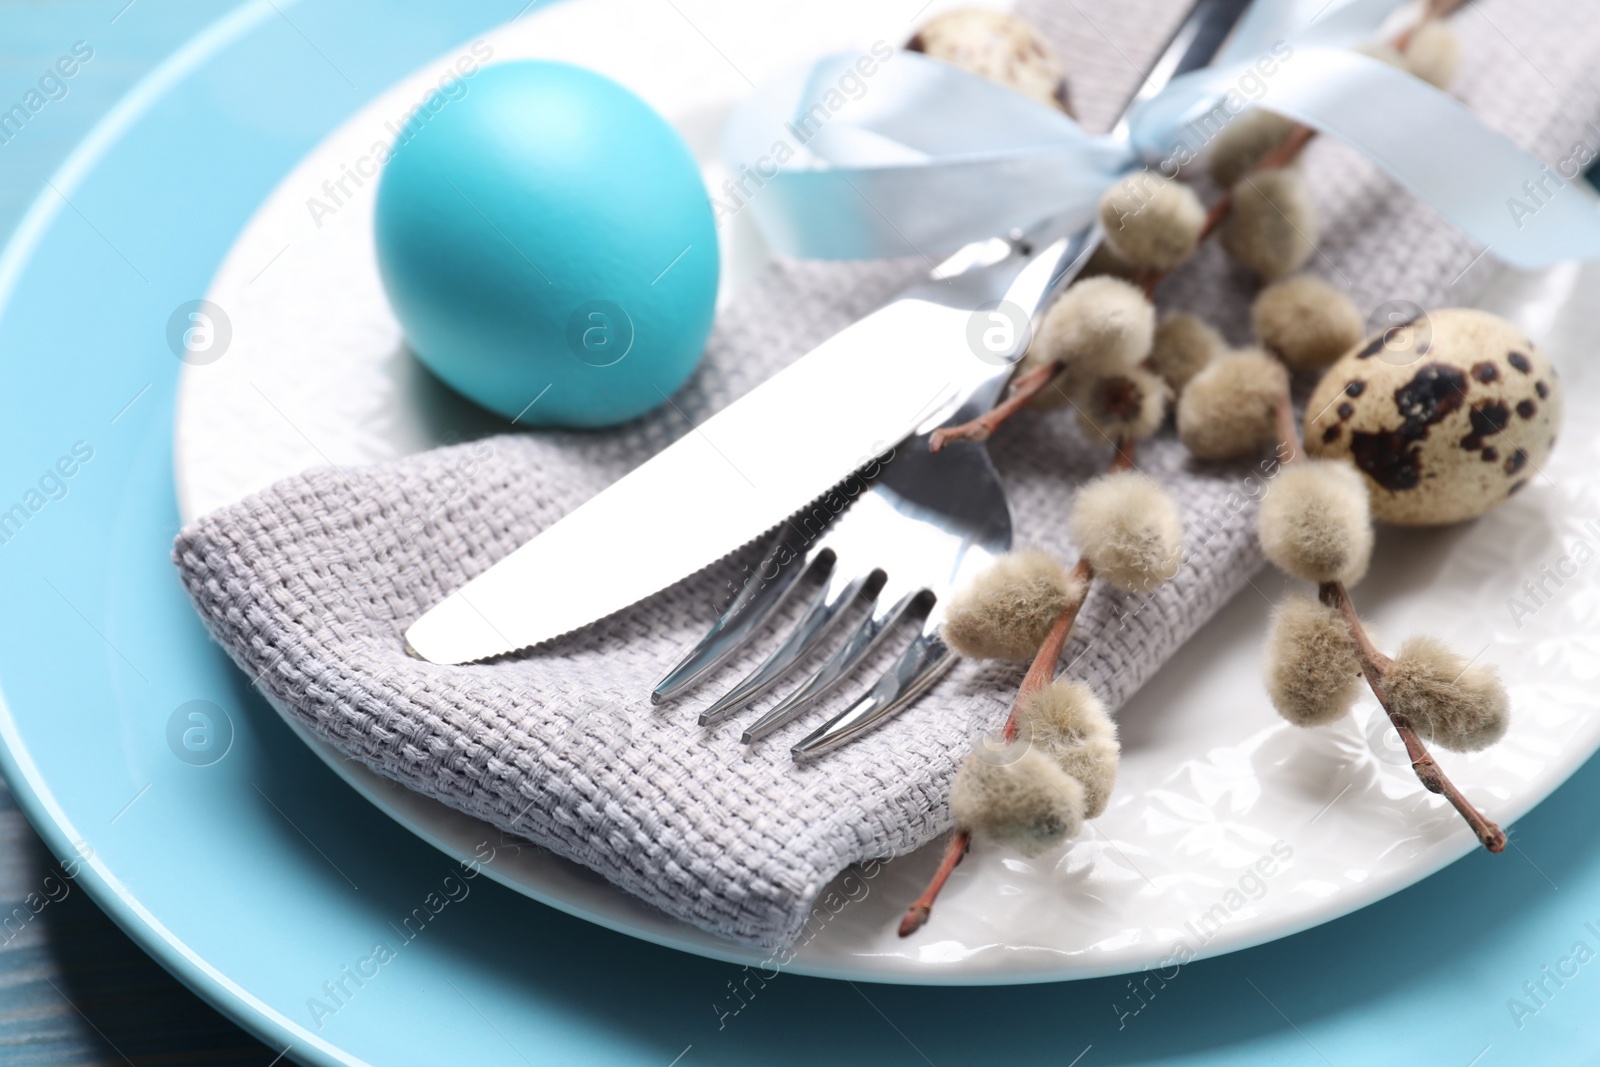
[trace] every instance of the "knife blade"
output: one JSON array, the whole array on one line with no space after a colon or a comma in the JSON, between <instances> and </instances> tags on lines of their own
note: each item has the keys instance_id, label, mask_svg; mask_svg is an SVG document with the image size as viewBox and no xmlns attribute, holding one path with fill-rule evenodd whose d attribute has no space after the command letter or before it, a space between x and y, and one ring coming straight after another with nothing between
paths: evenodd
<instances>
[{"instance_id":1,"label":"knife blade","mask_svg":"<svg viewBox=\"0 0 1600 1067\"><path fill-rule=\"evenodd\" d=\"M410 651L434 663L467 663L539 644L616 612L684 578L760 537L930 419L938 417L988 382L997 390L1011 371L1003 360L980 360L966 341L968 320L987 289L959 279L928 282L857 321L699 425L429 610L405 632ZM647 552L638 550L641 522L653 532ZM1034 261L1008 248L1004 259Z\"/></svg>"}]
</instances>

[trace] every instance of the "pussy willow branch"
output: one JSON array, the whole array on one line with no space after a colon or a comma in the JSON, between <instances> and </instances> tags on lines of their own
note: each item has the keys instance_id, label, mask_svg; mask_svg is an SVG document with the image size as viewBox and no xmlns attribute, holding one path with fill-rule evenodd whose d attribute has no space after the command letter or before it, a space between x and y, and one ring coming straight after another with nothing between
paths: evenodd
<instances>
[{"instance_id":1,"label":"pussy willow branch","mask_svg":"<svg viewBox=\"0 0 1600 1067\"><path fill-rule=\"evenodd\" d=\"M1012 379L1006 398L1002 403L964 424L935 431L930 442L930 451L936 452L946 444L958 440L984 441L1029 403L1036 396L1049 387L1064 367L1062 361L1055 361ZM1251 169L1251 173L1286 166L1294 160L1315 135L1316 131L1298 124L1286 138ZM1208 210L1197 239L1202 243L1218 229L1231 211L1234 197L1229 189ZM1172 271L1154 271L1141 268L1135 271L1132 279L1153 302L1155 289Z\"/></svg>"},{"instance_id":2,"label":"pussy willow branch","mask_svg":"<svg viewBox=\"0 0 1600 1067\"><path fill-rule=\"evenodd\" d=\"M1284 139L1248 170L1248 175L1285 167L1296 161L1319 131L1297 122ZM1415 31L1429 20L1446 16L1461 6L1466 0L1430 0L1418 21L1396 36L1390 43L1402 53L1408 48ZM1233 188L1224 191L1208 211L1199 232L1198 240L1202 243L1218 230L1231 212L1234 201ZM1156 289L1172 272L1141 268L1134 272L1133 280L1152 300Z\"/></svg>"},{"instance_id":3,"label":"pussy willow branch","mask_svg":"<svg viewBox=\"0 0 1600 1067\"><path fill-rule=\"evenodd\" d=\"M1018 715L1027 698L1046 687L1054 680L1055 670L1094 578L1093 568L1087 559L1079 559L1068 580L1073 584L1083 583L1085 595L1066 606L1058 615L1022 681L1003 729L1003 737L1007 744L1015 740L1018 729ZM899 937L906 937L921 928L929 918L932 907L948 879L970 849L971 831L958 826L951 834L939 866L923 893L908 909L899 927ZM1114 472L1130 469L1133 463L1133 443L1125 439L1120 441L1107 471Z\"/></svg>"},{"instance_id":4,"label":"pussy willow branch","mask_svg":"<svg viewBox=\"0 0 1600 1067\"><path fill-rule=\"evenodd\" d=\"M1294 162L1317 134L1316 130L1297 123L1280 143L1267 153L1246 172L1247 176L1287 166ZM1219 230L1230 214L1235 200L1233 187L1222 193L1208 210L1197 236L1197 243L1203 243ZM1153 302L1155 290L1177 267L1166 270L1139 268L1134 271L1132 280Z\"/></svg>"},{"instance_id":5,"label":"pussy willow branch","mask_svg":"<svg viewBox=\"0 0 1600 1067\"><path fill-rule=\"evenodd\" d=\"M1278 398L1275 409L1275 422L1278 439L1277 452L1283 463L1288 463L1300 458L1301 454L1300 434L1296 425L1292 401L1287 386Z\"/></svg>"},{"instance_id":6,"label":"pussy willow branch","mask_svg":"<svg viewBox=\"0 0 1600 1067\"><path fill-rule=\"evenodd\" d=\"M1082 604L1081 599L1069 604L1057 617L1047 637L1038 651L1018 690L1003 730L1005 743L1014 742L1018 729L1018 712L1028 697L1042 689L1053 680L1055 668L1069 637ZM918 930L928 920L933 905L951 874L970 848L971 831L958 826L949 838L939 867L921 896L910 905L899 927L899 937L906 937ZM1072 572L1073 581L1092 582L1094 571L1086 559L1080 559Z\"/></svg>"},{"instance_id":7,"label":"pussy willow branch","mask_svg":"<svg viewBox=\"0 0 1600 1067\"><path fill-rule=\"evenodd\" d=\"M984 441L999 427L1049 385L1064 365L1057 361L1034 369L1013 379L1009 385L1006 399L987 412L966 423L954 427L937 429L932 435L929 444L930 452L938 452L948 443L961 440Z\"/></svg>"},{"instance_id":8,"label":"pussy willow branch","mask_svg":"<svg viewBox=\"0 0 1600 1067\"><path fill-rule=\"evenodd\" d=\"M1407 719L1390 708L1383 680L1393 661L1375 646L1360 620L1347 587L1342 582L1334 581L1319 585L1319 597L1323 603L1338 610L1345 621L1355 647L1364 678L1404 743L1415 774L1426 789L1447 799L1467 823L1483 846L1492 853L1502 852L1507 842L1503 831L1468 800L1445 774ZM1279 399L1277 414L1280 453L1285 464L1301 459L1301 447L1287 390Z\"/></svg>"},{"instance_id":9,"label":"pussy willow branch","mask_svg":"<svg viewBox=\"0 0 1600 1067\"><path fill-rule=\"evenodd\" d=\"M1426 789L1447 799L1467 823L1483 846L1494 854L1504 850L1507 838L1501 828L1482 814L1448 778L1404 716L1396 714L1389 705L1384 686L1384 676L1393 661L1374 646L1359 620L1349 593L1341 582L1329 582L1319 586L1319 596L1323 603L1340 611L1350 629L1364 677L1404 743L1414 771Z\"/></svg>"}]
</instances>

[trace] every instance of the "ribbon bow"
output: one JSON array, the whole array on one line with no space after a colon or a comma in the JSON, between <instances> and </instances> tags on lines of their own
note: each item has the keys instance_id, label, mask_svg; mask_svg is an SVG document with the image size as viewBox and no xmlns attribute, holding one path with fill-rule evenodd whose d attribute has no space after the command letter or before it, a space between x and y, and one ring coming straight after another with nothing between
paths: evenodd
<instances>
[{"instance_id":1,"label":"ribbon bow","mask_svg":"<svg viewBox=\"0 0 1600 1067\"><path fill-rule=\"evenodd\" d=\"M1454 98L1411 75L1349 49L1373 38L1401 4L1395 0L1255 0L1211 66L1176 78L1163 91L1143 102L1110 135L1092 136L1064 114L940 61L878 45L869 54L828 56L798 74L761 87L730 116L721 146L736 175L727 193L738 207L747 201L770 244L779 252L809 258L844 259L938 254L1056 216L1085 224L1094 217L1100 197L1117 179L1144 166L1174 177L1234 116L1251 107L1266 107L1353 146L1484 248L1517 267L1533 270L1568 259L1600 258L1600 201L1577 177L1589 158L1575 157L1556 171L1486 126Z\"/></svg>"}]
</instances>

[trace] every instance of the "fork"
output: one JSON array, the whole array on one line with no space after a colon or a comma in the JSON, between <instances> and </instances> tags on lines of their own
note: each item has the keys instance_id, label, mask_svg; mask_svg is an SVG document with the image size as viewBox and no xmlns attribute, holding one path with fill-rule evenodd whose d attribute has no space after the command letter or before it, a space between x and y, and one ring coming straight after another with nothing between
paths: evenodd
<instances>
[{"instance_id":1,"label":"fork","mask_svg":"<svg viewBox=\"0 0 1600 1067\"><path fill-rule=\"evenodd\" d=\"M851 675L893 632L914 625L915 637L870 690L791 749L796 761L818 756L863 735L910 704L946 671L955 658L938 634L948 595L1012 546L1011 516L996 470L981 442L959 441L931 453L929 432L904 440L869 482L855 477L828 499L857 498L807 546L811 532L801 519L790 520L724 615L652 691L652 703L670 701L709 675L761 631L777 610L813 581L817 585L793 627L767 658L700 714L701 726L720 722L744 709L794 673L794 667L838 629L853 602L866 601L868 613L815 671L742 732L742 743L756 742L793 721ZM973 395L944 425L957 425L990 408L1005 380L1000 376L992 389Z\"/></svg>"},{"instance_id":2,"label":"fork","mask_svg":"<svg viewBox=\"0 0 1600 1067\"><path fill-rule=\"evenodd\" d=\"M766 559L782 563L769 579L765 562L710 631L654 689L651 701L663 704L707 676L749 641L810 575L821 583L778 649L700 715L704 726L738 713L775 686L832 633L856 598L869 601L870 613L816 671L743 732L743 742L753 743L792 721L843 680L903 622L919 621L917 636L870 690L791 749L796 761L815 757L861 736L908 705L938 679L955 658L938 634L949 593L1011 546L1010 513L994 469L981 442L955 442L933 455L926 432L903 441L894 458L809 550L794 552L788 537L799 531L792 520ZM1037 322L1050 298L1075 277L1104 238L1102 226L1052 218L1029 231L970 245L938 266L931 279L982 288L987 274L1017 259L1031 260L1011 292L1033 288L1032 321ZM1113 135L1130 136L1130 114L1178 76L1209 63L1250 4L1250 0L1196 0L1116 123ZM945 426L966 422L992 407L1010 377L1003 372L986 378L965 398ZM1022 355L1028 339L1022 336L1007 362ZM1004 303L978 303L979 313Z\"/></svg>"}]
</instances>

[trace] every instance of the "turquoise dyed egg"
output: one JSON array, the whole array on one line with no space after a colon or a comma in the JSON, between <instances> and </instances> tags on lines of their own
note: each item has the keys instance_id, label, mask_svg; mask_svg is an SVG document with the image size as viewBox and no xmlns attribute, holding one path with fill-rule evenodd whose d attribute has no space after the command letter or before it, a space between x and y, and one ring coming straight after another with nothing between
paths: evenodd
<instances>
[{"instance_id":1,"label":"turquoise dyed egg","mask_svg":"<svg viewBox=\"0 0 1600 1067\"><path fill-rule=\"evenodd\" d=\"M383 284L413 352L444 382L479 404L523 425L601 427L627 421L659 405L689 377L700 357L712 324L720 264L710 201L693 157L675 130L632 92L593 71L557 62L523 61L498 64L429 97L403 128L384 166L375 207L376 252Z\"/></svg>"}]
</instances>

